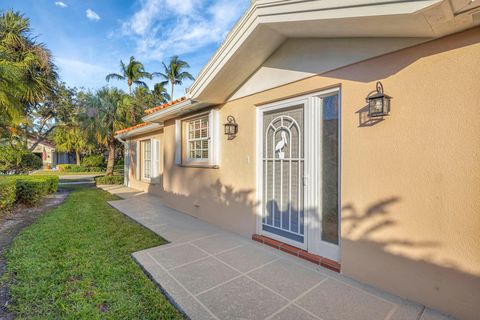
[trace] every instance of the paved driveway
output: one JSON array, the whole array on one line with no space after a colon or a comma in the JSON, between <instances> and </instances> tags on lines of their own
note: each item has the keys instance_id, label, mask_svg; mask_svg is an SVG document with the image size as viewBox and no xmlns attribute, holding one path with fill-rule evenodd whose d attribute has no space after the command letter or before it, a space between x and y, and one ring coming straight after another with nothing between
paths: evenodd
<instances>
[{"instance_id":1,"label":"paved driveway","mask_svg":"<svg viewBox=\"0 0 480 320\"><path fill-rule=\"evenodd\" d=\"M419 305L362 284L338 274L253 241L225 231L193 217L164 206L159 198L120 186L106 186L103 188L126 199L110 202L110 204L131 218L170 241L169 244L134 253L133 257L144 270L159 286L176 306L191 319L271 319L300 320L304 319L343 320L355 319L362 320L419 320L450 319L440 314Z\"/></svg>"}]
</instances>

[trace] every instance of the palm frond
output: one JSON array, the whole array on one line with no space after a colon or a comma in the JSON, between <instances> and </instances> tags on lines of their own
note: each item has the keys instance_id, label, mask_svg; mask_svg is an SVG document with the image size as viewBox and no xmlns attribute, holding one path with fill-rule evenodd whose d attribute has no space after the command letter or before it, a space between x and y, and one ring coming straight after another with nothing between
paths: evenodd
<instances>
[{"instance_id":1,"label":"palm frond","mask_svg":"<svg viewBox=\"0 0 480 320\"><path fill-rule=\"evenodd\" d=\"M125 80L125 77L119 74L115 73L111 73L106 76L106 81L110 81L111 79L120 80Z\"/></svg>"},{"instance_id":2,"label":"palm frond","mask_svg":"<svg viewBox=\"0 0 480 320\"><path fill-rule=\"evenodd\" d=\"M148 86L145 82L137 80L133 82L135 84L148 89Z\"/></svg>"}]
</instances>

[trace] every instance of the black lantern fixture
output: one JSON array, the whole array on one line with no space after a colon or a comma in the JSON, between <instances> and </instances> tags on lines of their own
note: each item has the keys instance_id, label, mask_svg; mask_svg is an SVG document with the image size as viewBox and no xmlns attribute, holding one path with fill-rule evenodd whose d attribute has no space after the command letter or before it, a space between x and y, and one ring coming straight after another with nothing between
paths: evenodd
<instances>
[{"instance_id":1,"label":"black lantern fixture","mask_svg":"<svg viewBox=\"0 0 480 320\"><path fill-rule=\"evenodd\" d=\"M368 104L368 113L369 117L381 117L389 114L390 110L390 101L392 97L391 97L383 93L383 85L379 80L376 84L376 91L374 91L367 96L366 100Z\"/></svg>"},{"instance_id":2,"label":"black lantern fixture","mask_svg":"<svg viewBox=\"0 0 480 320\"><path fill-rule=\"evenodd\" d=\"M228 116L227 119L227 123L224 124L224 129L225 129L224 133L228 136L228 140L231 140L235 138L237 133L238 133L238 125L236 122L234 117L232 116Z\"/></svg>"}]
</instances>

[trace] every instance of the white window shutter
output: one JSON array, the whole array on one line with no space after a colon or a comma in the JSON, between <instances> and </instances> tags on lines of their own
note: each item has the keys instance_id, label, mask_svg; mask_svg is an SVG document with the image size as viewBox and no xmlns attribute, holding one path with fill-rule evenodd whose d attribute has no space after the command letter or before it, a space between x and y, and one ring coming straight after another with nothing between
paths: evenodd
<instances>
[{"instance_id":1,"label":"white window shutter","mask_svg":"<svg viewBox=\"0 0 480 320\"><path fill-rule=\"evenodd\" d=\"M160 182L160 141L156 139L152 139L151 141L152 149L152 159L151 163L152 167L151 173L152 171L151 181L149 181L153 184L156 184Z\"/></svg>"},{"instance_id":2,"label":"white window shutter","mask_svg":"<svg viewBox=\"0 0 480 320\"><path fill-rule=\"evenodd\" d=\"M137 141L135 143L136 148L135 153L136 158L135 159L135 175L137 180L141 180L140 165L140 143L141 142Z\"/></svg>"},{"instance_id":3,"label":"white window shutter","mask_svg":"<svg viewBox=\"0 0 480 320\"><path fill-rule=\"evenodd\" d=\"M128 141L124 143L124 185L128 187L129 185L130 165L130 142Z\"/></svg>"},{"instance_id":4,"label":"white window shutter","mask_svg":"<svg viewBox=\"0 0 480 320\"><path fill-rule=\"evenodd\" d=\"M181 120L175 120L175 164L179 165L182 161L181 147L182 139L182 131Z\"/></svg>"},{"instance_id":5,"label":"white window shutter","mask_svg":"<svg viewBox=\"0 0 480 320\"><path fill-rule=\"evenodd\" d=\"M219 129L219 113L217 109L212 109L209 114L210 140L210 160L209 158L210 165L219 166L220 164L220 139L219 134L220 136Z\"/></svg>"}]
</instances>

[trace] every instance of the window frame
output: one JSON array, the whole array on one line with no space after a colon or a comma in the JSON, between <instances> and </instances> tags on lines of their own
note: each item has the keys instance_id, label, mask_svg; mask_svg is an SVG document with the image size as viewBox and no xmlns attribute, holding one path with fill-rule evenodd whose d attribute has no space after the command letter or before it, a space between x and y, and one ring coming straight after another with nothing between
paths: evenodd
<instances>
[{"instance_id":1,"label":"window frame","mask_svg":"<svg viewBox=\"0 0 480 320\"><path fill-rule=\"evenodd\" d=\"M216 108L208 108L200 112L186 116L177 118L175 121L175 149L174 156L175 164L179 166L218 169L220 164L219 158L220 154L219 118L219 110ZM188 139L188 127L187 123L202 117L208 118L208 159L197 159L189 157Z\"/></svg>"},{"instance_id":2,"label":"window frame","mask_svg":"<svg viewBox=\"0 0 480 320\"><path fill-rule=\"evenodd\" d=\"M146 139L140 141L141 153L141 172L142 180L149 182L151 181L152 173L152 163L153 159L152 158L153 154L152 145L152 139ZM145 170L147 166L146 165L146 150L145 146L148 141L148 143L150 148L149 151L150 156L149 163L149 177L146 176L146 172Z\"/></svg>"},{"instance_id":3,"label":"window frame","mask_svg":"<svg viewBox=\"0 0 480 320\"><path fill-rule=\"evenodd\" d=\"M208 113L204 113L187 118L183 120L185 129L183 142L185 143L185 163L190 164L204 164L209 163L211 156L211 138L210 119ZM190 146L192 142L193 143L200 142L202 145L204 141L208 142L207 143L207 149L208 156L205 158L192 158L190 154L192 150ZM193 133L198 130L201 136L202 129L201 124L202 119L207 122L206 130L207 134L207 137L191 138L190 135L191 130L190 127L191 124L195 125L195 122L200 121L200 128L197 129L193 128ZM202 153L205 149L201 145L200 149L194 149L194 152L200 151L198 152Z\"/></svg>"}]
</instances>

